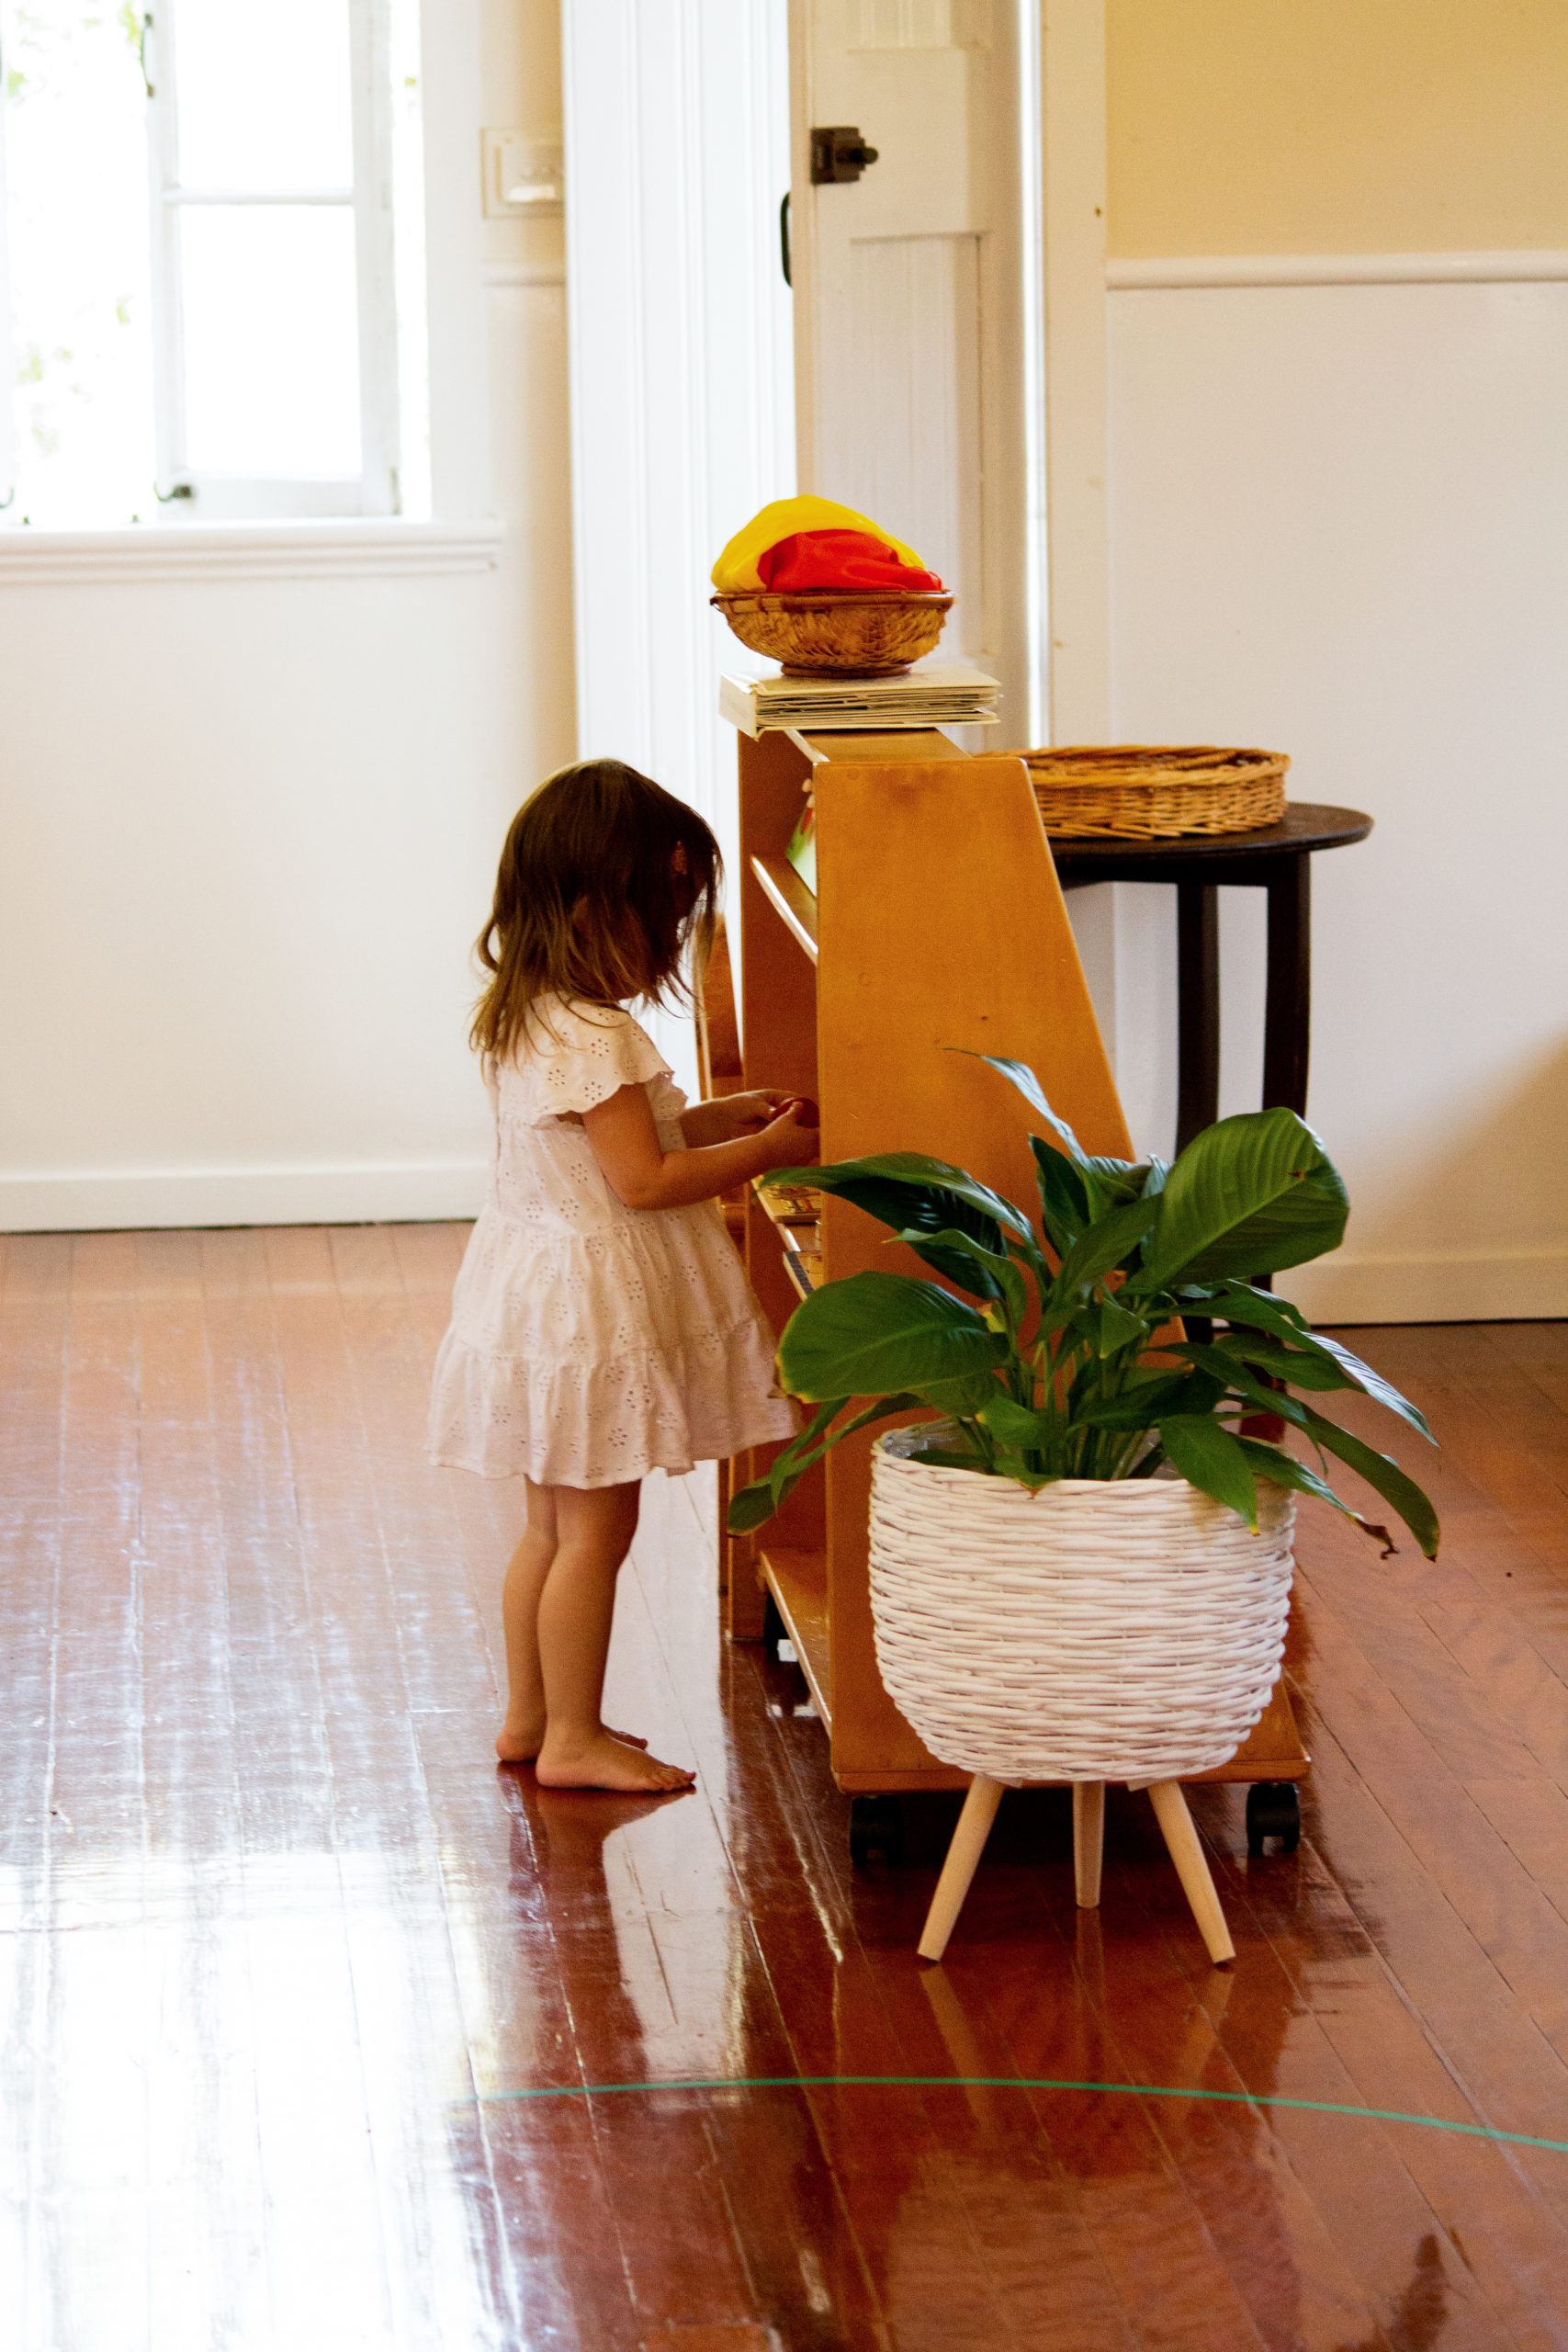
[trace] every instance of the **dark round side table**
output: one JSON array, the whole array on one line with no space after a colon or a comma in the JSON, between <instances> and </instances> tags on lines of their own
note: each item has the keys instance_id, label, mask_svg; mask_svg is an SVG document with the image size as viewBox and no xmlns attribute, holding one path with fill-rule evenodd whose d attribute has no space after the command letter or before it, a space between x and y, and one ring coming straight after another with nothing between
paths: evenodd
<instances>
[{"instance_id":1,"label":"dark round side table","mask_svg":"<svg viewBox=\"0 0 1568 2352\"><path fill-rule=\"evenodd\" d=\"M1283 1106L1305 1115L1310 1037L1311 859L1314 853L1363 841L1372 830L1372 818L1355 809L1290 802L1280 824L1246 833L1145 841L1111 837L1052 837L1051 849L1064 891L1105 882L1174 884L1178 894L1179 1088L1177 1148L1180 1149L1218 1115L1220 1031L1217 890L1221 886L1266 888L1268 938L1262 1108Z\"/></svg>"}]
</instances>

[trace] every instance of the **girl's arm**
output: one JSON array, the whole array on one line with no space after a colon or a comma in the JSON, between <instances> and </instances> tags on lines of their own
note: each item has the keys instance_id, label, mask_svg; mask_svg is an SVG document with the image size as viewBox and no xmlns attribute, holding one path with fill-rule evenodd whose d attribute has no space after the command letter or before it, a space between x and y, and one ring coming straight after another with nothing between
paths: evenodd
<instances>
[{"instance_id":1,"label":"girl's arm","mask_svg":"<svg viewBox=\"0 0 1568 2352\"><path fill-rule=\"evenodd\" d=\"M761 1132L727 1142L667 1152L660 1145L645 1087L630 1083L581 1115L584 1130L606 1182L626 1206L639 1210L671 1208L715 1198L774 1168L815 1164L819 1156L819 1131L800 1125L791 1111L771 1121Z\"/></svg>"},{"instance_id":2,"label":"girl's arm","mask_svg":"<svg viewBox=\"0 0 1568 2352\"><path fill-rule=\"evenodd\" d=\"M792 1097L781 1089L759 1089L721 1096L692 1106L682 1113L680 1122L686 1145L698 1148L728 1142L742 1135L758 1135Z\"/></svg>"}]
</instances>

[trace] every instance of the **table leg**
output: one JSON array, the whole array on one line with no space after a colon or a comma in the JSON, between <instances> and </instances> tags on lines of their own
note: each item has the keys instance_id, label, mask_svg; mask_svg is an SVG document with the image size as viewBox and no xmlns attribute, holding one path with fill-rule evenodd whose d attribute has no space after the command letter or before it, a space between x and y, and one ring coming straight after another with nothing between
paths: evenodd
<instances>
[{"instance_id":1,"label":"table leg","mask_svg":"<svg viewBox=\"0 0 1568 2352\"><path fill-rule=\"evenodd\" d=\"M1267 885L1268 914L1267 984L1262 1107L1284 1106L1303 1116L1306 1109L1310 1035L1311 930L1311 857L1305 853L1280 862L1281 870L1271 874Z\"/></svg>"},{"instance_id":2,"label":"table leg","mask_svg":"<svg viewBox=\"0 0 1568 2352\"><path fill-rule=\"evenodd\" d=\"M1180 880L1178 884L1179 1080L1177 1138L1178 1152L1217 1118L1219 1090L1219 988L1217 888L1212 885Z\"/></svg>"}]
</instances>

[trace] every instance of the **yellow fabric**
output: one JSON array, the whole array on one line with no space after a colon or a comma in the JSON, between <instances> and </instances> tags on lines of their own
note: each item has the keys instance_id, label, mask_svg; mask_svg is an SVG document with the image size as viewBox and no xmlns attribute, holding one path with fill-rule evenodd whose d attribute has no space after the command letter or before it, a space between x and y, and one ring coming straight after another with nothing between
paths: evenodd
<instances>
[{"instance_id":1,"label":"yellow fabric","mask_svg":"<svg viewBox=\"0 0 1568 2352\"><path fill-rule=\"evenodd\" d=\"M797 533L842 528L868 533L893 548L902 561L923 571L922 558L866 516L829 500L809 494L770 503L729 540L716 562L711 574L713 585L720 594L762 589L757 560L778 542Z\"/></svg>"}]
</instances>

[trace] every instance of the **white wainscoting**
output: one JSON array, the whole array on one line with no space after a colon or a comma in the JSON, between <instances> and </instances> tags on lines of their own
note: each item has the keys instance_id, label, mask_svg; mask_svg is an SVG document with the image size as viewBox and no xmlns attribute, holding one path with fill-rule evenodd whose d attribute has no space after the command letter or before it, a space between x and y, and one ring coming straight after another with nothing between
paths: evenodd
<instances>
[{"instance_id":1,"label":"white wainscoting","mask_svg":"<svg viewBox=\"0 0 1568 2352\"><path fill-rule=\"evenodd\" d=\"M1292 796L1369 809L1377 824L1369 842L1316 860L1311 1117L1346 1174L1355 1209L1343 1252L1280 1283L1315 1316L1345 1321L1568 1315L1568 282L1555 266L1527 277L1513 257L1488 256L1495 275L1347 268L1348 282L1122 284L1110 297L1114 729L1120 739L1259 743L1292 753ZM1126 889L1119 937L1118 1078L1139 1141L1168 1150L1174 1114L1174 914L1164 895ZM1257 1103L1263 986L1261 909L1251 893L1224 894L1224 1111Z\"/></svg>"}]
</instances>

